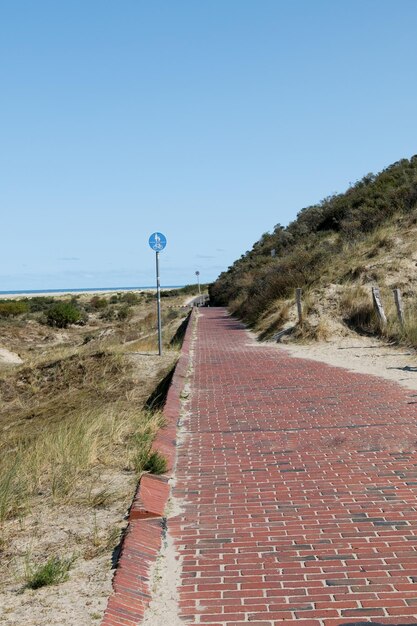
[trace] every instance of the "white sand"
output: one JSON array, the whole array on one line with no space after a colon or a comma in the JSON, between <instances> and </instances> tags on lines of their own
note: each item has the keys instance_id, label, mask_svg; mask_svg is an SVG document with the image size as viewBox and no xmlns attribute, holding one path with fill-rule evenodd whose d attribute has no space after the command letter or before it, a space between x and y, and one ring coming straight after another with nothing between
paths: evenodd
<instances>
[{"instance_id":1,"label":"white sand","mask_svg":"<svg viewBox=\"0 0 417 626\"><path fill-rule=\"evenodd\" d=\"M0 364L19 364L23 363L23 361L19 356L19 355L4 348L0 348Z\"/></svg>"},{"instance_id":2,"label":"white sand","mask_svg":"<svg viewBox=\"0 0 417 626\"><path fill-rule=\"evenodd\" d=\"M182 626L183 622L179 615L179 598L178 589L181 583L181 576L182 560L179 556L173 539L170 534L170 519L183 513L183 500L175 497L172 492L167 505L165 513L167 520L167 530L159 556L150 573L152 600L144 615L143 626ZM193 371L194 363L194 347L197 335L196 323L192 331L192 344L190 348L190 354L186 380L181 395L181 404L179 425L177 431L177 446L188 437L188 426L191 415L190 406L192 389L190 383L190 377ZM171 487L175 485L176 479L176 468L170 481Z\"/></svg>"},{"instance_id":3,"label":"white sand","mask_svg":"<svg viewBox=\"0 0 417 626\"><path fill-rule=\"evenodd\" d=\"M397 347L374 338L358 336L353 336L343 337L335 337L329 342L320 342L306 345L296 344L277 345L277 349L285 349L294 357L319 361L356 372L378 376L395 382L409 389L417 389L417 352L406 347Z\"/></svg>"},{"instance_id":4,"label":"white sand","mask_svg":"<svg viewBox=\"0 0 417 626\"><path fill-rule=\"evenodd\" d=\"M135 293L152 292L156 290L152 288L146 289L115 289L92 291L87 290L85 291L71 291L49 292L40 292L35 293L31 292L23 293L12 293L8 294L0 293L0 299L12 299L44 297L78 296L79 295L110 295L120 293L126 293L131 292Z\"/></svg>"}]
</instances>

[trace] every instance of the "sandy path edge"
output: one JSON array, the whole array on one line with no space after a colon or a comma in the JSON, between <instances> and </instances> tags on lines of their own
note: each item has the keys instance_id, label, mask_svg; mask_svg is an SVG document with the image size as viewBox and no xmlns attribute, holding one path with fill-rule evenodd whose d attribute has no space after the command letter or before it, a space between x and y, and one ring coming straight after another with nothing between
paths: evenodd
<instances>
[{"instance_id":1,"label":"sandy path edge","mask_svg":"<svg viewBox=\"0 0 417 626\"><path fill-rule=\"evenodd\" d=\"M175 469L177 449L178 425L182 410L185 389L191 366L191 353L198 313L195 309L190 314L180 356L175 369L163 411L167 425L159 431L153 443L153 450L164 455L168 463L168 471L160 477L149 475L153 482L153 486L147 481L143 494L139 485L131 509L128 528L112 583L113 591L108 600L107 606L101 626L125 626L128 619L133 623L142 623L142 620L155 592L153 588L153 576L156 566L166 552L162 543L169 544L170 540L165 531L166 521L170 505L177 508L169 498ZM157 510L165 510L162 517L160 512L154 514L150 508L146 508L146 503L157 504ZM169 488L161 494L156 486L161 481L169 484ZM175 613L176 603L169 591L168 604ZM137 559L138 550L147 552ZM171 588L173 594L175 585ZM173 556L170 549L169 556ZM134 578L133 591L131 589Z\"/></svg>"},{"instance_id":2,"label":"sandy path edge","mask_svg":"<svg viewBox=\"0 0 417 626\"><path fill-rule=\"evenodd\" d=\"M339 367L360 373L373 375L395 382L409 389L417 390L417 352L411 348L394 346L378 339L359 336L353 337L344 337L336 338L330 342L320 342L312 344L283 344L269 343L269 345L285 350L293 357L323 362L333 366Z\"/></svg>"}]
</instances>

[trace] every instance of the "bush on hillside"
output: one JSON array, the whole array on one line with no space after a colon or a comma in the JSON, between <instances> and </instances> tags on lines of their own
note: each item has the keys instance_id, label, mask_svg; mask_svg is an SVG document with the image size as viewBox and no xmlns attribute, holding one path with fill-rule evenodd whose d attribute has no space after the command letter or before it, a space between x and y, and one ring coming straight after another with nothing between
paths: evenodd
<instances>
[{"instance_id":1,"label":"bush on hillside","mask_svg":"<svg viewBox=\"0 0 417 626\"><path fill-rule=\"evenodd\" d=\"M26 302L18 301L8 301L4 302L0 302L0 318L14 317L28 312L29 308Z\"/></svg>"},{"instance_id":2,"label":"bush on hillside","mask_svg":"<svg viewBox=\"0 0 417 626\"><path fill-rule=\"evenodd\" d=\"M99 297L97 294L90 299L88 306L89 309L93 311L97 311L105 309L107 307L108 303L105 297Z\"/></svg>"},{"instance_id":3,"label":"bush on hillside","mask_svg":"<svg viewBox=\"0 0 417 626\"><path fill-rule=\"evenodd\" d=\"M339 252L344 246L351 247L387 223L399 218L412 223L417 223L417 156L413 156L410 160L404 159L390 166L377 175L368 174L354 184L344 193L329 196L316 205L306 207L299 212L296 219L286 227L277 224L271 233L264 233L251 249L244 254L208 288L213 303L223 306L231 306L246 322L255 323L275 298L287 298L296 287L304 288L319 282L324 273L328 274ZM395 239L386 237L374 245L385 248L395 245Z\"/></svg>"},{"instance_id":4,"label":"bush on hillside","mask_svg":"<svg viewBox=\"0 0 417 626\"><path fill-rule=\"evenodd\" d=\"M126 292L128 293L123 293L120 297L120 301L125 303L129 305L133 305L139 303L140 301L140 295L136 293L132 292Z\"/></svg>"},{"instance_id":5,"label":"bush on hillside","mask_svg":"<svg viewBox=\"0 0 417 626\"><path fill-rule=\"evenodd\" d=\"M45 296L37 296L39 297L27 298L22 298L19 302L25 303L30 313L35 313L42 312L48 309L48 308L57 301L53 297Z\"/></svg>"},{"instance_id":6,"label":"bush on hillside","mask_svg":"<svg viewBox=\"0 0 417 626\"><path fill-rule=\"evenodd\" d=\"M50 326L60 328L66 328L71 324L80 323L84 318L82 312L72 302L58 302L50 307L46 314L46 323Z\"/></svg>"},{"instance_id":7,"label":"bush on hillside","mask_svg":"<svg viewBox=\"0 0 417 626\"><path fill-rule=\"evenodd\" d=\"M127 321L133 317L133 311L132 307L131 307L126 304L120 308L117 314L117 316L118 320L123 321Z\"/></svg>"},{"instance_id":8,"label":"bush on hillside","mask_svg":"<svg viewBox=\"0 0 417 626\"><path fill-rule=\"evenodd\" d=\"M161 291L161 297L166 298L176 297L178 296L198 294L198 284L196 283L194 284L190 284L180 288L166 289ZM201 291L205 291L209 284L201 284L200 287Z\"/></svg>"},{"instance_id":9,"label":"bush on hillside","mask_svg":"<svg viewBox=\"0 0 417 626\"><path fill-rule=\"evenodd\" d=\"M114 307L109 306L100 313L100 319L107 321L111 321L115 319L116 315L116 311Z\"/></svg>"}]
</instances>

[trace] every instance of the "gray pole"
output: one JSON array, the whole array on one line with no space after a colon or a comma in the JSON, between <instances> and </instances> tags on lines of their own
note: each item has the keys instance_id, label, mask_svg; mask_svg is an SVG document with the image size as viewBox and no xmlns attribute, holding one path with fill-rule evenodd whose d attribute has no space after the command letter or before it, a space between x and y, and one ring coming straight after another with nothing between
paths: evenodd
<instances>
[{"instance_id":1,"label":"gray pole","mask_svg":"<svg viewBox=\"0 0 417 626\"><path fill-rule=\"evenodd\" d=\"M298 316L298 320L300 324L301 324L303 320L302 301L302 289L300 288L296 288L295 293L296 291L296 300Z\"/></svg>"},{"instance_id":2,"label":"gray pole","mask_svg":"<svg viewBox=\"0 0 417 626\"><path fill-rule=\"evenodd\" d=\"M156 255L156 270L157 292L157 307L158 329L158 351L160 357L162 354L162 338L161 315L161 304L160 287L159 264L159 253L157 250Z\"/></svg>"},{"instance_id":3,"label":"gray pole","mask_svg":"<svg viewBox=\"0 0 417 626\"><path fill-rule=\"evenodd\" d=\"M200 285L200 281L199 277L200 273L201 272L197 271L195 273L197 277L198 285L199 302L199 306L203 305L202 304L201 292Z\"/></svg>"}]
</instances>

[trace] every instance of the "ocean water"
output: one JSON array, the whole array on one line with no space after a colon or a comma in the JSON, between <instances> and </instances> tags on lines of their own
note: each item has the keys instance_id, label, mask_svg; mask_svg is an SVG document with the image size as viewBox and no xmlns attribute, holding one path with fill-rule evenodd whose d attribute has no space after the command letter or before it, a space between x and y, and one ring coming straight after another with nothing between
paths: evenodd
<instances>
[{"instance_id":1,"label":"ocean water","mask_svg":"<svg viewBox=\"0 0 417 626\"><path fill-rule=\"evenodd\" d=\"M150 286L141 286L119 287L108 287L104 288L100 287L95 288L59 289L20 290L0 291L0 295L34 295L39 294L74 293L103 292L117 292L139 290L156 289L155 284ZM185 285L169 285L165 286L161 286L161 289L176 289L181 288Z\"/></svg>"}]
</instances>

